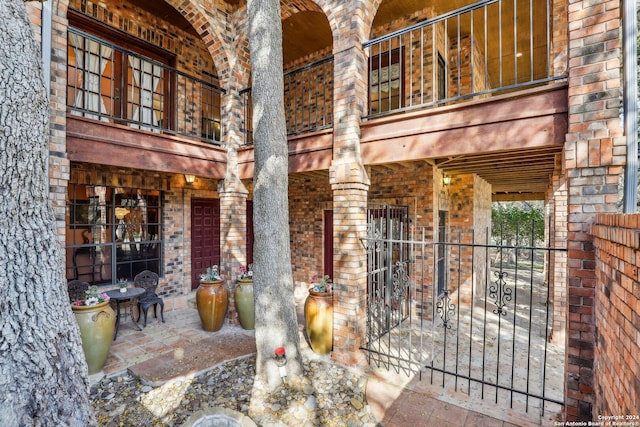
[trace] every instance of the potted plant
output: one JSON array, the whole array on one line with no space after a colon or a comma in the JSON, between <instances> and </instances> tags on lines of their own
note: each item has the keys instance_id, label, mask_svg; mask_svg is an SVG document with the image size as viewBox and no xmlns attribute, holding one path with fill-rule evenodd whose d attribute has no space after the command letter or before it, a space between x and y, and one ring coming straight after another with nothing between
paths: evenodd
<instances>
[{"instance_id":1,"label":"potted plant","mask_svg":"<svg viewBox=\"0 0 640 427\"><path fill-rule=\"evenodd\" d=\"M244 329L253 330L255 327L255 307L253 287L253 277L252 264L249 264L247 267L241 266L236 288L234 294L234 298L238 315L241 325Z\"/></svg>"},{"instance_id":2,"label":"potted plant","mask_svg":"<svg viewBox=\"0 0 640 427\"><path fill-rule=\"evenodd\" d=\"M119 279L118 280L118 285L121 293L126 293L127 291L128 282L126 279L122 278L121 278Z\"/></svg>"},{"instance_id":3,"label":"potted plant","mask_svg":"<svg viewBox=\"0 0 640 427\"><path fill-rule=\"evenodd\" d=\"M320 280L316 274L312 278L308 296L305 301L304 308L305 325L310 344L313 351L320 354L327 354L331 351L333 343L333 287L330 277L325 274Z\"/></svg>"},{"instance_id":4,"label":"potted plant","mask_svg":"<svg viewBox=\"0 0 640 427\"><path fill-rule=\"evenodd\" d=\"M74 314L80 330L82 345L88 367L88 371L90 375L99 372L103 367L105 363L114 337L115 323L115 314L109 303L109 296L105 293L101 293L97 286L90 286L87 290L84 300L72 302L72 310Z\"/></svg>"},{"instance_id":5,"label":"potted plant","mask_svg":"<svg viewBox=\"0 0 640 427\"><path fill-rule=\"evenodd\" d=\"M214 332L220 330L224 322L228 303L228 292L219 273L217 264L207 268L205 273L201 274L200 279L200 285L196 292L196 302L199 315L204 330Z\"/></svg>"}]
</instances>

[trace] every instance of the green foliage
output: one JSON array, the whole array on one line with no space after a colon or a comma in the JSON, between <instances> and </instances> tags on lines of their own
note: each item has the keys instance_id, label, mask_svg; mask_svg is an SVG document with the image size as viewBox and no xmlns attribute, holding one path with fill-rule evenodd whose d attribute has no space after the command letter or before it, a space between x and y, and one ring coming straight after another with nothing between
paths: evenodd
<instances>
[{"instance_id":1,"label":"green foliage","mask_svg":"<svg viewBox=\"0 0 640 427\"><path fill-rule=\"evenodd\" d=\"M497 244L522 246L537 245L544 242L544 219L543 206L541 202L511 202L509 203L503 202L492 204L492 238Z\"/></svg>"}]
</instances>

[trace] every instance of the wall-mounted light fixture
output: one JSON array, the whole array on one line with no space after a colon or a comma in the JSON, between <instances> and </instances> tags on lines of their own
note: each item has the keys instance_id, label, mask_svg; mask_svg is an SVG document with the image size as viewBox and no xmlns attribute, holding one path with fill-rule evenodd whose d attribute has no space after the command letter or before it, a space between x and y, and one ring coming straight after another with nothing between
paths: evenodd
<instances>
[{"instance_id":1,"label":"wall-mounted light fixture","mask_svg":"<svg viewBox=\"0 0 640 427\"><path fill-rule=\"evenodd\" d=\"M443 174L443 185L446 186L450 185L452 177L445 174Z\"/></svg>"},{"instance_id":2,"label":"wall-mounted light fixture","mask_svg":"<svg viewBox=\"0 0 640 427\"><path fill-rule=\"evenodd\" d=\"M189 184L189 185L194 183L196 178L195 175L186 174L184 175L186 183Z\"/></svg>"}]
</instances>

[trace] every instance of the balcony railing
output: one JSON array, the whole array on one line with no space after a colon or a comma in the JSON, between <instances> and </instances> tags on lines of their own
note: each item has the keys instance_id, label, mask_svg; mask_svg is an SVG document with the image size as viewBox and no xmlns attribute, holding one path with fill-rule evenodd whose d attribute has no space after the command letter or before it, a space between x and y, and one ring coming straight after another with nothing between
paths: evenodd
<instances>
[{"instance_id":1,"label":"balcony railing","mask_svg":"<svg viewBox=\"0 0 640 427\"><path fill-rule=\"evenodd\" d=\"M369 41L364 44L369 58L369 118L419 108L432 107L470 99L480 98L543 84L567 77L551 75L551 63L550 0L484 0Z\"/></svg>"},{"instance_id":2,"label":"balcony railing","mask_svg":"<svg viewBox=\"0 0 640 427\"><path fill-rule=\"evenodd\" d=\"M173 134L195 138L207 143L220 144L221 95L225 91L213 83L218 79L203 72L203 78L191 76L154 59L149 58L76 29L70 28L68 34L68 57L67 106L71 114L107 122L122 124L152 132Z\"/></svg>"},{"instance_id":3,"label":"balcony railing","mask_svg":"<svg viewBox=\"0 0 640 427\"><path fill-rule=\"evenodd\" d=\"M288 137L291 136L324 129L332 127L333 121L333 57L331 56L288 72L284 74L284 104ZM244 104L244 123L242 129L245 136L245 144L253 144L252 127L252 111L251 88L241 91Z\"/></svg>"}]
</instances>

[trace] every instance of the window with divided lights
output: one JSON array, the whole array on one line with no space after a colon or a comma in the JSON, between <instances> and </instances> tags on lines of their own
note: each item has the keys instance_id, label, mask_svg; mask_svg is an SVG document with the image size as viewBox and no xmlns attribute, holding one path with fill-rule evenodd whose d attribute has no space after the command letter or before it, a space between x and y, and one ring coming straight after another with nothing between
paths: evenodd
<instances>
[{"instance_id":1,"label":"window with divided lights","mask_svg":"<svg viewBox=\"0 0 640 427\"><path fill-rule=\"evenodd\" d=\"M162 127L167 129L170 125L169 116L170 98L168 94L168 74L163 64L168 64L169 59L160 57L148 58L123 49L107 41L76 29L70 29L68 36L68 66L67 103L71 108L71 114L107 121L123 122L140 129L151 130Z\"/></svg>"},{"instance_id":2,"label":"window with divided lights","mask_svg":"<svg viewBox=\"0 0 640 427\"><path fill-rule=\"evenodd\" d=\"M66 245L66 276L68 280L79 279L94 284L106 284L115 283L119 279L131 280L140 272L147 269L160 274L162 246L162 195L160 191L116 187L70 184L68 189Z\"/></svg>"},{"instance_id":3,"label":"window with divided lights","mask_svg":"<svg viewBox=\"0 0 640 427\"><path fill-rule=\"evenodd\" d=\"M369 61L369 104L370 114L375 114L401 108L403 96L403 83L404 79L402 69L402 48L396 48L371 57Z\"/></svg>"}]
</instances>

